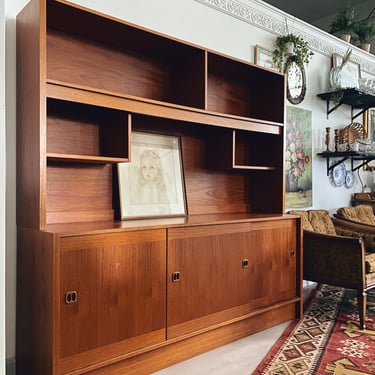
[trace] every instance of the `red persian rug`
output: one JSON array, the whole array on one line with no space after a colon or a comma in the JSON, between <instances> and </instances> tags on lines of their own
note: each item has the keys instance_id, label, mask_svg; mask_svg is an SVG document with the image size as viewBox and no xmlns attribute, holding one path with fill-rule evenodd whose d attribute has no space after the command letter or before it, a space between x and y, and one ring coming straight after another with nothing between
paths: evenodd
<instances>
[{"instance_id":1,"label":"red persian rug","mask_svg":"<svg viewBox=\"0 0 375 375\"><path fill-rule=\"evenodd\" d=\"M359 319L357 309L356 292L321 284L318 289L313 291L304 313L303 319L294 321L290 324L257 368L252 374L283 375L305 375L309 374L328 375L352 375L375 374L375 291L368 291L366 329L360 331L359 326Z\"/></svg>"}]
</instances>

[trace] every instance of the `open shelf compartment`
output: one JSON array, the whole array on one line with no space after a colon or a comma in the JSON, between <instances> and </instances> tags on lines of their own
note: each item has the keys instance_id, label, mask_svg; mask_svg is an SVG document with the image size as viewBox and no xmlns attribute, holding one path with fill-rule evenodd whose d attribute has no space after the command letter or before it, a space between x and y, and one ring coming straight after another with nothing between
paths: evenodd
<instances>
[{"instance_id":1,"label":"open shelf compartment","mask_svg":"<svg viewBox=\"0 0 375 375\"><path fill-rule=\"evenodd\" d=\"M114 213L112 205L112 165L88 164L57 163L53 162L49 162L47 168L46 199L46 224L101 221L114 220Z\"/></svg>"},{"instance_id":2,"label":"open shelf compartment","mask_svg":"<svg viewBox=\"0 0 375 375\"><path fill-rule=\"evenodd\" d=\"M117 94L133 96L180 105L204 109L204 99L205 51L200 49L118 21L54 1L49 3L47 18L47 80L85 87L92 89L104 90Z\"/></svg>"},{"instance_id":3,"label":"open shelf compartment","mask_svg":"<svg viewBox=\"0 0 375 375\"><path fill-rule=\"evenodd\" d=\"M283 124L284 120L284 103L278 99L285 96L284 77L277 73L267 71L255 66L219 55L212 53L208 53L208 78L207 101L207 110L227 114Z\"/></svg>"},{"instance_id":4,"label":"open shelf compartment","mask_svg":"<svg viewBox=\"0 0 375 375\"><path fill-rule=\"evenodd\" d=\"M272 171L276 169L283 168L277 156L282 148L282 142L280 135L282 128L276 126L272 132L268 133L253 131L247 131L231 129L221 129L215 133L215 136L211 138L210 143L209 164L212 168L219 169L256 170ZM214 153L215 149L220 151L220 153Z\"/></svg>"},{"instance_id":5,"label":"open shelf compartment","mask_svg":"<svg viewBox=\"0 0 375 375\"><path fill-rule=\"evenodd\" d=\"M125 162L129 160L129 134L131 126L131 116L126 112L114 109L56 99L47 98L47 160L95 163L106 163Z\"/></svg>"}]
</instances>

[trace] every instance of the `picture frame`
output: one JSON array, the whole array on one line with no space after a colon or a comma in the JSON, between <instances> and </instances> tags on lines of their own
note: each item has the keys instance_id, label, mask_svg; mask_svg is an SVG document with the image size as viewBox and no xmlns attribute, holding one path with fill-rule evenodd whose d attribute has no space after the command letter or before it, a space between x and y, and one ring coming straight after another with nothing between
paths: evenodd
<instances>
[{"instance_id":1,"label":"picture frame","mask_svg":"<svg viewBox=\"0 0 375 375\"><path fill-rule=\"evenodd\" d=\"M344 66L341 72L341 88L359 88L359 80L361 77L361 68L360 64L353 61L349 60ZM332 53L332 67L335 68L341 65L343 60L343 56L342 56L337 53Z\"/></svg>"},{"instance_id":2,"label":"picture frame","mask_svg":"<svg viewBox=\"0 0 375 375\"><path fill-rule=\"evenodd\" d=\"M272 51L259 45L255 45L254 57L254 61L256 65L264 67L273 70L277 71L277 67L273 64L272 55Z\"/></svg>"},{"instance_id":3,"label":"picture frame","mask_svg":"<svg viewBox=\"0 0 375 375\"><path fill-rule=\"evenodd\" d=\"M287 105L286 110L284 156L285 192L285 205L288 209L295 208L304 208L313 206L313 189L312 178L313 162L312 157L313 153L312 138L312 111L293 106Z\"/></svg>"},{"instance_id":4,"label":"picture frame","mask_svg":"<svg viewBox=\"0 0 375 375\"><path fill-rule=\"evenodd\" d=\"M375 139L375 108L371 108L366 110L363 114L363 125L368 138L372 140L374 143ZM375 169L375 160L369 162L364 165L363 169L369 171L374 171Z\"/></svg>"},{"instance_id":5,"label":"picture frame","mask_svg":"<svg viewBox=\"0 0 375 375\"><path fill-rule=\"evenodd\" d=\"M152 133L132 132L131 139L131 161L126 163L118 163L118 176L121 220L140 218L144 218L174 216L181 216L186 215L186 207L185 186L183 172L181 152L181 144L180 137L176 136L170 136Z\"/></svg>"}]
</instances>

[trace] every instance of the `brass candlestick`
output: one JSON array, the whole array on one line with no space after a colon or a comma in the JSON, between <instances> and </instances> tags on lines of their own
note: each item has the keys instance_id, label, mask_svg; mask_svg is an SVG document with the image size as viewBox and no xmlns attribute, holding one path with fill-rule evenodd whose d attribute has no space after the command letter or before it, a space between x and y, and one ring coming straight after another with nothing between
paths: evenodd
<instances>
[{"instance_id":1,"label":"brass candlestick","mask_svg":"<svg viewBox=\"0 0 375 375\"><path fill-rule=\"evenodd\" d=\"M335 152L339 151L338 150L339 138L339 130L337 129L334 130L335 135L334 136Z\"/></svg>"},{"instance_id":2,"label":"brass candlestick","mask_svg":"<svg viewBox=\"0 0 375 375\"><path fill-rule=\"evenodd\" d=\"M329 148L330 140L330 129L331 129L330 127L326 127L326 133L325 140L326 148L325 152L330 152Z\"/></svg>"}]
</instances>

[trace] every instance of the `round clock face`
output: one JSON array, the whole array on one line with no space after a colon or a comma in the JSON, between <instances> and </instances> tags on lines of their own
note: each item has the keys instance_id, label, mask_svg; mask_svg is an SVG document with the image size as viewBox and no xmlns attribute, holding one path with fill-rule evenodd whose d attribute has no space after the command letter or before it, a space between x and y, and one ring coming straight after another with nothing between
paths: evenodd
<instances>
[{"instance_id":1,"label":"round clock face","mask_svg":"<svg viewBox=\"0 0 375 375\"><path fill-rule=\"evenodd\" d=\"M306 85L305 72L304 68L296 63L292 55L287 61L285 67L285 73L287 76L287 97L290 102L294 104L297 104L303 101L305 95L306 89Z\"/></svg>"}]
</instances>

